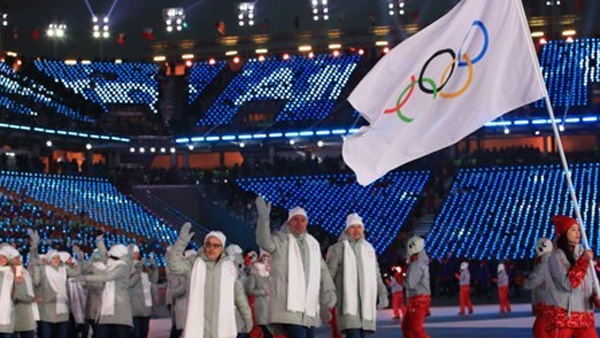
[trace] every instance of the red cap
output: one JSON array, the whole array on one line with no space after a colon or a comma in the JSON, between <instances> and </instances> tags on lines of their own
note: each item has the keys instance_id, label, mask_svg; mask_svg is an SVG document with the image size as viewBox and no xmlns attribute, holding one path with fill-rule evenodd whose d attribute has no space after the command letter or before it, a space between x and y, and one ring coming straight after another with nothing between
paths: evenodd
<instances>
[{"instance_id":1,"label":"red cap","mask_svg":"<svg viewBox=\"0 0 600 338\"><path fill-rule=\"evenodd\" d=\"M561 215L556 215L551 218L551 220L554 224L555 228L556 236L559 237L566 233L572 225L576 225L577 224L576 220L570 217Z\"/></svg>"}]
</instances>

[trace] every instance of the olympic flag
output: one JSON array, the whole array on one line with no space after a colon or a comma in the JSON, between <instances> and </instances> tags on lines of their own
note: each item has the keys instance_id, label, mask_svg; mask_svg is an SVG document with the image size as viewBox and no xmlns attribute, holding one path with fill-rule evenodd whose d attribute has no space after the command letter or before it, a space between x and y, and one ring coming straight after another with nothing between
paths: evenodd
<instances>
[{"instance_id":1,"label":"olympic flag","mask_svg":"<svg viewBox=\"0 0 600 338\"><path fill-rule=\"evenodd\" d=\"M481 127L486 123L512 110L544 97L546 92L521 0L462 0L449 13L394 48L374 66L350 95L349 101L371 125L361 128L357 134L347 137L343 145L343 157L347 165L356 173L358 182L362 185L368 185L395 168L455 143Z\"/></svg>"}]
</instances>

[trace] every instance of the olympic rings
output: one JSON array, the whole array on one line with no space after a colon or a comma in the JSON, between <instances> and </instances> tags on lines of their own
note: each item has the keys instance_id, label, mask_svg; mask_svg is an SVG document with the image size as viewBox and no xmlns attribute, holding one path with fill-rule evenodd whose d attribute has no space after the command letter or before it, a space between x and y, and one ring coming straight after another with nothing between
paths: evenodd
<instances>
[{"instance_id":1,"label":"olympic rings","mask_svg":"<svg viewBox=\"0 0 600 338\"><path fill-rule=\"evenodd\" d=\"M481 21L477 20L472 23L471 28L476 26L480 28L482 32L484 37L484 41L482 49L480 53L476 57L472 59L472 63L475 64L479 62L487 52L489 44L489 35L487 29ZM464 38L458 53L459 57L459 62L458 66L461 67L467 66L467 63L461 60L461 55L463 55L462 51L462 47L464 44L468 36L468 31Z\"/></svg>"},{"instance_id":2,"label":"olympic rings","mask_svg":"<svg viewBox=\"0 0 600 338\"><path fill-rule=\"evenodd\" d=\"M438 51L431 56L425 63L421 70L419 78L419 88L424 92L429 94L433 94L436 89L434 85L432 90L425 87L422 83L424 74L430 62L438 56L447 53L451 54L452 64L452 68L450 72L450 76L443 82L441 86L437 87L437 91L441 91L448 81L450 77L454 72L456 55L454 51L450 49L444 49Z\"/></svg>"},{"instance_id":3,"label":"olympic rings","mask_svg":"<svg viewBox=\"0 0 600 338\"><path fill-rule=\"evenodd\" d=\"M401 110L407 103L413 95L415 86L418 84L419 89L424 93L433 95L433 100L439 96L445 99L453 99L462 95L470 88L474 77L474 65L484 58L487 53L490 39L488 31L483 22L476 20L472 24L467 32L459 49L458 54L449 48L438 50L426 61L421 69L418 80L413 73L410 78L410 84L404 88L398 97L396 102L396 106L384 110L384 114L396 113L400 120L407 123L411 123L414 119L403 114ZM478 55L471 59L466 53L462 53L464 45L467 40L470 30L474 27L481 29L484 39L482 48ZM449 54L451 57L451 63L445 68L440 77L439 86L430 78L424 77L428 66L435 58L444 54ZM447 93L442 90L448 83L453 75L456 67L467 67L468 76L461 88L454 92ZM425 83L429 84L430 88L425 87Z\"/></svg>"},{"instance_id":4,"label":"olympic rings","mask_svg":"<svg viewBox=\"0 0 600 338\"><path fill-rule=\"evenodd\" d=\"M401 111L401 109L406 103L413 93L416 82L417 82L414 75L411 78L411 83L403 90L399 96L397 101L397 105L393 108L384 111L385 114L393 113L396 112L399 119L407 123L413 122L414 118L410 118L405 116ZM437 88L435 83L432 79L428 78L423 78L422 81L426 82L431 85L434 89L433 94L433 98L436 98L438 93ZM409 91L408 95L403 99L403 98L407 91Z\"/></svg>"},{"instance_id":5,"label":"olympic rings","mask_svg":"<svg viewBox=\"0 0 600 338\"><path fill-rule=\"evenodd\" d=\"M470 59L467 54L462 54L465 59L468 66L468 77L466 82L465 83L462 88L453 93L446 93L440 92L440 97L450 99L457 97L463 94L469 88L473 78L474 72L473 66L473 62ZM448 66L444 72L442 73L441 82L443 78L444 78L448 71ZM453 62L452 66L453 64L454 66L454 60Z\"/></svg>"}]
</instances>

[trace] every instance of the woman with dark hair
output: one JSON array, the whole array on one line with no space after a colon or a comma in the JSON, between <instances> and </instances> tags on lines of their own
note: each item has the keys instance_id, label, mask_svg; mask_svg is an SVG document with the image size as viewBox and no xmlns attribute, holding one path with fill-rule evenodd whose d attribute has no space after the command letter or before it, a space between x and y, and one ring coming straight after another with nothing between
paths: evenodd
<instances>
[{"instance_id":1,"label":"woman with dark hair","mask_svg":"<svg viewBox=\"0 0 600 338\"><path fill-rule=\"evenodd\" d=\"M590 263L593 259L593 251L583 249L580 243L581 236L579 224L573 218L565 216L555 216L551 219L554 224L557 238L556 243L556 249L552 253L549 260L549 267L552 283L552 291L549 295L548 302L550 314L554 325L548 329L555 331L558 338L582 337L591 338L597 337L594 320L594 305L598 303L597 295L593 294L593 271L590 267Z\"/></svg>"}]
</instances>

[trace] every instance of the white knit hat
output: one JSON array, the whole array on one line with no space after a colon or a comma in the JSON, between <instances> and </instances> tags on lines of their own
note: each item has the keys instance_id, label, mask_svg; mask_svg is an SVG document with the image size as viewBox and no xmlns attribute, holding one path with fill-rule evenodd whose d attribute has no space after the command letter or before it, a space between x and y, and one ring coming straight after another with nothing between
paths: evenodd
<instances>
[{"instance_id":1,"label":"white knit hat","mask_svg":"<svg viewBox=\"0 0 600 338\"><path fill-rule=\"evenodd\" d=\"M109 255L117 258L121 258L127 254L128 253L128 249L125 245L121 244L114 244L110 249L108 253Z\"/></svg>"},{"instance_id":2,"label":"white knit hat","mask_svg":"<svg viewBox=\"0 0 600 338\"><path fill-rule=\"evenodd\" d=\"M9 245L7 245L0 248L0 255L3 255L12 260L13 259L20 256L20 254L18 250L13 247Z\"/></svg>"},{"instance_id":3,"label":"white knit hat","mask_svg":"<svg viewBox=\"0 0 600 338\"><path fill-rule=\"evenodd\" d=\"M460 265L460 270L464 270L468 268L469 264L468 262L462 262Z\"/></svg>"},{"instance_id":4,"label":"white knit hat","mask_svg":"<svg viewBox=\"0 0 600 338\"><path fill-rule=\"evenodd\" d=\"M140 249L138 245L134 244L132 244L134 254L135 253L140 253Z\"/></svg>"},{"instance_id":5,"label":"white knit hat","mask_svg":"<svg viewBox=\"0 0 600 338\"><path fill-rule=\"evenodd\" d=\"M204 243L205 241L205 244L209 237L214 237L220 240L223 246L224 247L225 247L226 241L226 237L222 232L218 231L211 231L205 236Z\"/></svg>"},{"instance_id":6,"label":"white knit hat","mask_svg":"<svg viewBox=\"0 0 600 338\"><path fill-rule=\"evenodd\" d=\"M56 256L60 256L59 252L56 250L51 250L47 252L45 256L47 261L53 260L52 259Z\"/></svg>"},{"instance_id":7,"label":"white knit hat","mask_svg":"<svg viewBox=\"0 0 600 338\"><path fill-rule=\"evenodd\" d=\"M499 263L501 264L498 264L497 269L498 273L504 270L505 270L505 265L503 263Z\"/></svg>"},{"instance_id":8,"label":"white knit hat","mask_svg":"<svg viewBox=\"0 0 600 338\"><path fill-rule=\"evenodd\" d=\"M419 253L423 251L425 243L424 244L424 239L418 236L413 236L408 240L407 245L407 256L410 257L414 254Z\"/></svg>"},{"instance_id":9,"label":"white knit hat","mask_svg":"<svg viewBox=\"0 0 600 338\"><path fill-rule=\"evenodd\" d=\"M301 215L305 217L308 221L308 217L306 212L304 208L300 207L296 207L288 211L288 217L287 222L288 222L295 216Z\"/></svg>"},{"instance_id":10,"label":"white knit hat","mask_svg":"<svg viewBox=\"0 0 600 338\"><path fill-rule=\"evenodd\" d=\"M351 213L353 214L349 214L346 219L346 225L345 229L348 229L350 226L355 225L359 225L363 227L364 229L364 225L361 217L356 213Z\"/></svg>"},{"instance_id":11,"label":"white knit hat","mask_svg":"<svg viewBox=\"0 0 600 338\"><path fill-rule=\"evenodd\" d=\"M226 250L229 256L241 255L243 252L243 251L239 245L233 244L229 244L231 245L227 246Z\"/></svg>"}]
</instances>

